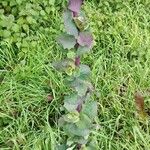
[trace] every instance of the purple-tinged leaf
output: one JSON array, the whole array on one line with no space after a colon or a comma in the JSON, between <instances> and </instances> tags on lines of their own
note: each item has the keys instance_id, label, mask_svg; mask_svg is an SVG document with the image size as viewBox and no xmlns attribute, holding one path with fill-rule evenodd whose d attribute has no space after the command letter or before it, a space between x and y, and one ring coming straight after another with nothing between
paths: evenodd
<instances>
[{"instance_id":1,"label":"purple-tinged leaf","mask_svg":"<svg viewBox=\"0 0 150 150\"><path fill-rule=\"evenodd\" d=\"M93 37L91 33L86 31L87 32L80 32L79 36L77 40L78 44L80 44L82 46L87 46L88 48L92 48L93 42Z\"/></svg>"},{"instance_id":2,"label":"purple-tinged leaf","mask_svg":"<svg viewBox=\"0 0 150 150\"><path fill-rule=\"evenodd\" d=\"M78 36L78 30L73 20L73 18L72 13L68 10L66 10L63 15L64 23L66 31L69 35L73 35L76 39Z\"/></svg>"},{"instance_id":3,"label":"purple-tinged leaf","mask_svg":"<svg viewBox=\"0 0 150 150\"><path fill-rule=\"evenodd\" d=\"M83 0L69 0L69 4L68 8L72 11L78 13L80 12L80 9L83 2Z\"/></svg>"},{"instance_id":4,"label":"purple-tinged leaf","mask_svg":"<svg viewBox=\"0 0 150 150\"><path fill-rule=\"evenodd\" d=\"M75 40L74 36L66 34L62 34L64 35L60 35L58 38L58 43L62 45L64 49L69 49L74 48L74 47L76 43L76 38Z\"/></svg>"}]
</instances>

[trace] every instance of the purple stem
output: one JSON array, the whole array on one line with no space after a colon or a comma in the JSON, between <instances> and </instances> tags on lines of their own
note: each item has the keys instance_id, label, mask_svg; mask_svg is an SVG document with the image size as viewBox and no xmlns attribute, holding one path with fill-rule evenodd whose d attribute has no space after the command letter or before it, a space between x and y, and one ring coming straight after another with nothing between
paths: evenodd
<instances>
[{"instance_id":1,"label":"purple stem","mask_svg":"<svg viewBox=\"0 0 150 150\"><path fill-rule=\"evenodd\" d=\"M80 64L80 56L79 56L75 58L75 64L78 68Z\"/></svg>"},{"instance_id":2,"label":"purple stem","mask_svg":"<svg viewBox=\"0 0 150 150\"><path fill-rule=\"evenodd\" d=\"M81 103L77 106L76 110L80 113L82 109L82 103Z\"/></svg>"},{"instance_id":3,"label":"purple stem","mask_svg":"<svg viewBox=\"0 0 150 150\"><path fill-rule=\"evenodd\" d=\"M77 12L73 12L73 17L78 17L78 13Z\"/></svg>"}]
</instances>

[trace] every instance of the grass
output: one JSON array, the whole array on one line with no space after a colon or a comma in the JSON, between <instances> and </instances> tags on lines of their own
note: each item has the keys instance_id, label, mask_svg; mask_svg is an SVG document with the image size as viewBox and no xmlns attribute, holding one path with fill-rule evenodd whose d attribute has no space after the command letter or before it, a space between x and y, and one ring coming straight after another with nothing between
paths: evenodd
<instances>
[{"instance_id":1,"label":"grass","mask_svg":"<svg viewBox=\"0 0 150 150\"><path fill-rule=\"evenodd\" d=\"M137 90L145 93L150 87L150 67L150 23L149 1L144 0L130 1L132 0L122 1L121 0L107 1L103 0L99 2L94 0L85 3L84 8L89 19L89 22L95 38L95 45L91 53L83 58L82 62L90 65L92 69L92 75L91 79L96 89L93 99L97 100L99 105L97 122L100 124L100 130L93 133L92 137L98 141L99 149L108 150L146 150L150 149L150 122L140 122L135 116L136 111L134 101L134 94ZM63 140L63 132L57 127L57 121L61 113L60 108L63 102L63 94L68 92L63 82L63 76L59 73L52 69L50 62L61 59L66 54L61 51L61 47L55 41L56 36L60 34L63 27L61 23L61 14L54 7L54 13L50 16L53 21L48 32L44 33L37 33L39 40L35 48L29 46L25 54L24 59L20 60L18 54L15 53L16 49L7 43L0 48L0 99L0 150L21 150L19 149L27 150L33 149L36 150L55 150L55 143L61 143ZM150 110L150 95L145 94L145 108ZM47 103L47 97L50 93L54 98L51 103ZM125 88L124 96L120 96L120 88Z\"/></svg>"}]
</instances>

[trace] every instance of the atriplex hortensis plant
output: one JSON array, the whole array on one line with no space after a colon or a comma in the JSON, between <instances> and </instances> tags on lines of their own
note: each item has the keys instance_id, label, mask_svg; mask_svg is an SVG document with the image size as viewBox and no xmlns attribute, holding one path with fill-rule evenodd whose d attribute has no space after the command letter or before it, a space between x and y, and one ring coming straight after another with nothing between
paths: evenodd
<instances>
[{"instance_id":1,"label":"atriplex hortensis plant","mask_svg":"<svg viewBox=\"0 0 150 150\"><path fill-rule=\"evenodd\" d=\"M68 50L67 57L66 59L55 63L53 63L54 67L59 70L65 72L66 76L65 80L67 85L73 90L69 95L64 97L64 108L66 113L59 119L59 123L63 130L66 135L67 139L66 143L60 146L58 149L79 150L84 149L92 150L96 150L96 143L92 142L89 135L95 126L94 121L97 114L97 102L90 100L90 95L92 94L93 88L92 84L89 81L91 71L90 70L89 66L80 63L80 57L85 53L89 52L92 47L93 43L93 37L88 28L84 14L80 10L82 3L83 5L83 0L69 0L68 8L64 12L63 16L66 33L59 36L58 41L63 47L63 48Z\"/></svg>"}]
</instances>

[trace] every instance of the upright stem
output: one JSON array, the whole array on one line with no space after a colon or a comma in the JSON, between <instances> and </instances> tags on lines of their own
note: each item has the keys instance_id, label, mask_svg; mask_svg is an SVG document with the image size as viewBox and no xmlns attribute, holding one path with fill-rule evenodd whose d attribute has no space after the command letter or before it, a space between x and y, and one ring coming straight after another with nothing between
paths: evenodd
<instances>
[{"instance_id":1,"label":"upright stem","mask_svg":"<svg viewBox=\"0 0 150 150\"><path fill-rule=\"evenodd\" d=\"M90 141L86 138L90 135L93 125L94 118L96 117L97 105L97 103L89 100L89 95L90 97L92 90L93 92L93 87L89 80L91 70L90 70L89 66L82 64L81 66L81 56L92 48L93 42L93 36L88 30L86 26L86 21L84 17L80 12L81 5L82 5L84 0L69 0L68 10L64 13L64 21L67 33L68 34L64 36L64 35L60 37L60 44L62 44L65 50L66 48L71 51L72 47L75 51L75 56L70 59L67 59L71 57L69 57L65 60L65 64L63 60L62 63L58 63L58 69L65 66L64 71L70 76L71 74L71 76L68 81L73 93L70 94L65 97L64 101L64 105L66 112L60 119L61 124L62 122L61 128L62 126L65 132L66 130L66 134L70 141L70 134L71 136L72 144L67 144L65 145L69 148L73 148L75 145L75 149L79 150L91 147L90 145ZM70 72L70 63L72 67ZM84 145L83 143L82 141L84 141ZM70 74L67 73L69 72ZM92 147L93 149L93 144Z\"/></svg>"}]
</instances>

